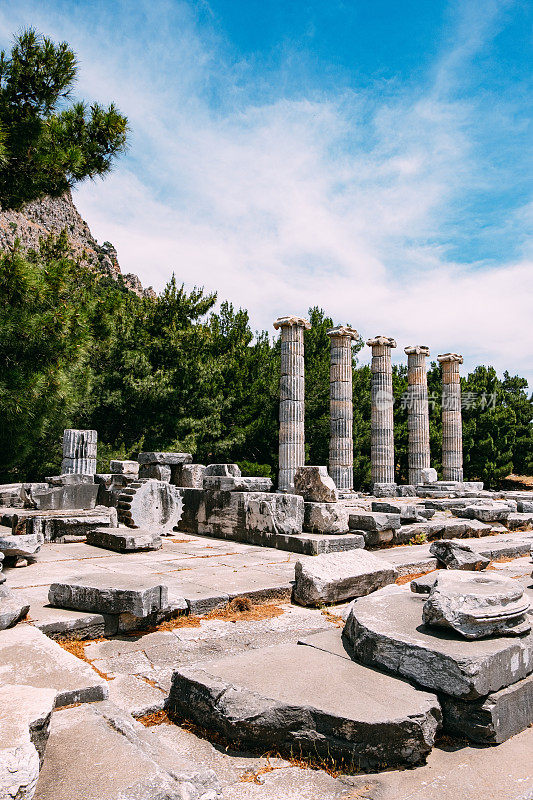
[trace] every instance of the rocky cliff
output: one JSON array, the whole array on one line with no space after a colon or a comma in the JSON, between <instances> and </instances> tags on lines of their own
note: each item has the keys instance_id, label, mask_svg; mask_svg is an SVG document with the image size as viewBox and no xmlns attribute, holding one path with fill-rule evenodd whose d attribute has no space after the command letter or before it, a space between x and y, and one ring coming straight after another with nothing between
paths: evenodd
<instances>
[{"instance_id":1,"label":"rocky cliff","mask_svg":"<svg viewBox=\"0 0 533 800\"><path fill-rule=\"evenodd\" d=\"M140 296L156 296L152 288L144 289L138 277L133 274L122 274L118 261L116 251L112 244L105 242L101 245L97 243L88 226L75 207L70 191L61 198L53 199L48 197L29 204L21 212L5 211L0 213L0 251L12 246L17 236L21 241L23 249L38 248L40 238L53 232L58 233L65 228L75 256L92 269L97 270L117 281L121 280L126 288Z\"/></svg>"}]
</instances>

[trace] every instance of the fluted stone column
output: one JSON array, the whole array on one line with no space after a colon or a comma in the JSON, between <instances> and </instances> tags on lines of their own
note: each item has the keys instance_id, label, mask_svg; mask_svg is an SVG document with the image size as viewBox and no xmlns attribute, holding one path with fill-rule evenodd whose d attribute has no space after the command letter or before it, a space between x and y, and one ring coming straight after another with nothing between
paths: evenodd
<instances>
[{"instance_id":1,"label":"fluted stone column","mask_svg":"<svg viewBox=\"0 0 533 800\"><path fill-rule=\"evenodd\" d=\"M330 341L330 435L329 458L329 473L338 489L348 491L353 490L353 408L352 385L352 341L358 337L357 331L350 327L344 326L338 326L327 331Z\"/></svg>"},{"instance_id":2,"label":"fluted stone column","mask_svg":"<svg viewBox=\"0 0 533 800\"><path fill-rule=\"evenodd\" d=\"M61 468L62 473L93 475L96 473L97 442L97 430L89 430L65 429L63 436L63 458Z\"/></svg>"},{"instance_id":3,"label":"fluted stone column","mask_svg":"<svg viewBox=\"0 0 533 800\"><path fill-rule=\"evenodd\" d=\"M425 346L411 346L403 348L408 357L408 453L409 483L414 485L421 484L421 470L430 467L429 415L426 358L430 353L429 348Z\"/></svg>"},{"instance_id":4,"label":"fluted stone column","mask_svg":"<svg viewBox=\"0 0 533 800\"><path fill-rule=\"evenodd\" d=\"M459 367L463 362L463 357L453 352L437 356L442 368L442 452L443 480L448 481L463 481L462 419L461 408L461 391Z\"/></svg>"},{"instance_id":5,"label":"fluted stone column","mask_svg":"<svg viewBox=\"0 0 533 800\"><path fill-rule=\"evenodd\" d=\"M305 433L304 429L305 407L304 362L304 330L311 328L308 320L295 316L279 317L274 323L274 329L281 329L281 359L280 404L279 455L279 470L278 491L291 492L294 488L294 476L296 469L305 464Z\"/></svg>"},{"instance_id":6,"label":"fluted stone column","mask_svg":"<svg viewBox=\"0 0 533 800\"><path fill-rule=\"evenodd\" d=\"M396 340L383 336L377 336L367 341L367 345L372 348L371 379L371 475L373 484L394 484L394 429L391 349L396 347Z\"/></svg>"}]
</instances>

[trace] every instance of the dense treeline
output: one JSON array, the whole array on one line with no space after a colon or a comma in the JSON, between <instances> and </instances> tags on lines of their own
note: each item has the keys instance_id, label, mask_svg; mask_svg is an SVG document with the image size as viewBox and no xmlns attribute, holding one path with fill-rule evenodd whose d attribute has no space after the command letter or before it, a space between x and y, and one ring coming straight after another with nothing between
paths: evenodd
<instances>
[{"instance_id":1,"label":"dense treeline","mask_svg":"<svg viewBox=\"0 0 533 800\"><path fill-rule=\"evenodd\" d=\"M42 242L39 251L24 256L17 246L0 257L0 481L36 479L58 471L61 457L60 444L63 427L97 428L99 435L99 470L107 471L109 457L134 457L140 449L187 450L200 462L238 461L247 474L275 474L277 463L279 344L265 332L253 335L246 310L236 310L226 301L214 312L216 297L198 288L188 294L173 278L157 300L136 297L119 284L85 270L71 259L65 234ZM30 28L16 37L11 53L0 52L0 206L13 209L46 195L58 196L81 180L108 172L114 160L127 146L128 121L112 104L107 108L78 102L68 105L77 74L77 58L65 42L57 45ZM533 473L533 407L525 379L505 375L502 381L491 367L479 367L463 380L465 477L483 479L492 485L511 472ZM326 332L333 322L319 308L309 310L313 328L305 334L307 463L327 464L329 440L329 341ZM368 486L370 477L370 369L356 362L360 341L354 349L354 478L356 486ZM407 481L406 368L394 369L397 480ZM434 467L440 464L440 369L432 363L428 377L431 405L431 442Z\"/></svg>"},{"instance_id":2,"label":"dense treeline","mask_svg":"<svg viewBox=\"0 0 533 800\"><path fill-rule=\"evenodd\" d=\"M60 444L63 427L96 428L99 435L99 470L107 471L109 457L134 457L140 449L190 450L199 462L238 461L249 474L275 474L277 464L279 344L265 332L253 335L247 312L224 302L215 313L216 296L197 289L188 293L172 279L157 300L135 296L119 284L81 268L69 255L66 234L43 241L39 251L23 255L17 247L0 258L0 481L35 479L58 472L61 457ZM533 405L524 379L505 374L502 381L491 367L480 366L462 380L463 398L465 477L482 479L492 485L511 472L530 475L533 471ZM325 332L334 322L318 308L309 310L313 328L306 333L306 434L308 463L327 464L329 439L329 339ZM370 475L370 367L357 364L362 341L354 347L354 475L356 486L368 486ZM407 384L406 367L394 368L395 417L398 481L407 481L407 411L404 401ZM441 369L433 362L428 373L432 458L434 466L440 467Z\"/></svg>"}]
</instances>

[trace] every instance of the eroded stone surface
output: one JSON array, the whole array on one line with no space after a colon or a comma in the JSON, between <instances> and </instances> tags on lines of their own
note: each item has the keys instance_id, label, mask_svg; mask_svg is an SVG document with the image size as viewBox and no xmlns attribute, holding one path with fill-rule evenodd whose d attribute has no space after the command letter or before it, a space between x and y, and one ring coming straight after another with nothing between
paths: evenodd
<instances>
[{"instance_id":1,"label":"eroded stone surface","mask_svg":"<svg viewBox=\"0 0 533 800\"><path fill-rule=\"evenodd\" d=\"M30 608L30 604L15 597L8 587L1 586L0 589L0 631L11 627L24 618L27 614Z\"/></svg>"},{"instance_id":2,"label":"eroded stone surface","mask_svg":"<svg viewBox=\"0 0 533 800\"><path fill-rule=\"evenodd\" d=\"M48 596L50 604L56 607L99 613L117 614L128 613L141 619L166 607L168 600L168 589L155 578L151 580L143 580L125 575L111 574L107 576L98 574L93 576L85 576L79 579L73 578L63 582L55 582L51 584Z\"/></svg>"},{"instance_id":3,"label":"eroded stone surface","mask_svg":"<svg viewBox=\"0 0 533 800\"><path fill-rule=\"evenodd\" d=\"M302 605L316 606L321 604L341 602L368 594L395 581L398 573L391 565L366 550L355 550L350 552L325 554L303 560L297 561L295 567L295 584L292 596L296 602Z\"/></svg>"},{"instance_id":4,"label":"eroded stone surface","mask_svg":"<svg viewBox=\"0 0 533 800\"><path fill-rule=\"evenodd\" d=\"M444 539L433 542L430 547L430 552L437 557L440 562L446 565L449 569L456 570L483 570L490 564L490 560L476 552L464 542L450 539Z\"/></svg>"},{"instance_id":5,"label":"eroded stone surface","mask_svg":"<svg viewBox=\"0 0 533 800\"><path fill-rule=\"evenodd\" d=\"M223 491L254 492L270 492L272 489L272 479L263 477L241 477L227 476L205 475L203 479L203 488L208 490Z\"/></svg>"},{"instance_id":6,"label":"eroded stone surface","mask_svg":"<svg viewBox=\"0 0 533 800\"><path fill-rule=\"evenodd\" d=\"M533 672L533 637L531 633L521 637L503 637L469 641L451 631L430 628L422 624L422 611L424 597L409 592L398 586L389 586L355 602L345 625L345 634L352 645L356 659L364 663L389 670L431 690L474 700L518 681Z\"/></svg>"},{"instance_id":7,"label":"eroded stone surface","mask_svg":"<svg viewBox=\"0 0 533 800\"><path fill-rule=\"evenodd\" d=\"M25 535L0 535L0 549L6 557L17 557L34 559L44 542L44 537L40 534L27 534Z\"/></svg>"},{"instance_id":8,"label":"eroded stone surface","mask_svg":"<svg viewBox=\"0 0 533 800\"><path fill-rule=\"evenodd\" d=\"M294 493L302 496L306 502L333 503L338 501L338 492L333 480L329 475L326 466L302 466L297 468L294 477Z\"/></svg>"},{"instance_id":9,"label":"eroded stone surface","mask_svg":"<svg viewBox=\"0 0 533 800\"><path fill-rule=\"evenodd\" d=\"M338 503L326 503L304 502L304 522L303 527L307 532L334 534L343 533L347 532L349 528L348 521L348 513L345 507Z\"/></svg>"},{"instance_id":10,"label":"eroded stone surface","mask_svg":"<svg viewBox=\"0 0 533 800\"><path fill-rule=\"evenodd\" d=\"M153 550L157 550L161 548L162 544L162 540L160 536L151 531L139 529L111 528L97 528L87 533L87 544L100 547L118 552L129 552Z\"/></svg>"},{"instance_id":11,"label":"eroded stone surface","mask_svg":"<svg viewBox=\"0 0 533 800\"><path fill-rule=\"evenodd\" d=\"M178 488L165 482L156 480L149 480L142 482L135 482L124 488L121 492L118 499L118 513L120 521L129 527L153 530L159 533L171 533L177 527L182 515L183 505L183 498Z\"/></svg>"},{"instance_id":12,"label":"eroded stone surface","mask_svg":"<svg viewBox=\"0 0 533 800\"><path fill-rule=\"evenodd\" d=\"M500 744L533 724L533 674L505 688L473 702L468 702L443 695L441 697L445 729L456 735L466 736L469 740L485 744Z\"/></svg>"},{"instance_id":13,"label":"eroded stone surface","mask_svg":"<svg viewBox=\"0 0 533 800\"><path fill-rule=\"evenodd\" d=\"M5 800L29 800L33 798L43 759L49 732L51 715L55 700L55 690L10 684L0 687L0 799Z\"/></svg>"},{"instance_id":14,"label":"eroded stone surface","mask_svg":"<svg viewBox=\"0 0 533 800\"><path fill-rule=\"evenodd\" d=\"M523 587L518 582L502 576L487 573L479 574L454 570L441 571L423 608L423 621L427 625L453 629L468 639L478 639L496 635L503 636L513 636L527 633L532 629L527 615L530 604L524 593Z\"/></svg>"},{"instance_id":15,"label":"eroded stone surface","mask_svg":"<svg viewBox=\"0 0 533 800\"><path fill-rule=\"evenodd\" d=\"M139 464L162 464L168 466L192 462L192 455L188 453L170 452L152 452L140 452L137 459Z\"/></svg>"},{"instance_id":16,"label":"eroded stone surface","mask_svg":"<svg viewBox=\"0 0 533 800\"><path fill-rule=\"evenodd\" d=\"M434 736L440 721L440 711L437 699L387 675L371 672L351 661L314 648L291 644L250 652L208 663L202 667L183 668L174 673L168 704L170 710L220 733L237 746L253 745L277 750L355 760L360 767L423 763L433 744Z\"/></svg>"},{"instance_id":17,"label":"eroded stone surface","mask_svg":"<svg viewBox=\"0 0 533 800\"><path fill-rule=\"evenodd\" d=\"M23 623L0 633L0 684L14 683L30 687L53 689L55 693L55 708L74 703L82 703L105 699L108 693L107 684L90 666L62 648L34 626Z\"/></svg>"}]
</instances>

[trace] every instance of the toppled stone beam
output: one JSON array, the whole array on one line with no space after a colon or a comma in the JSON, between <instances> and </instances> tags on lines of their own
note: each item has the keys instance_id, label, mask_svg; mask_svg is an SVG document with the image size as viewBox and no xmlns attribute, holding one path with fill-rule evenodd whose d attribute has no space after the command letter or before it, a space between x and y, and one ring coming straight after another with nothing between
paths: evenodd
<instances>
[{"instance_id":1,"label":"toppled stone beam","mask_svg":"<svg viewBox=\"0 0 533 800\"><path fill-rule=\"evenodd\" d=\"M353 407L352 384L352 341L358 338L357 330L347 326L339 326L328 330L327 334L330 338L330 434L329 457L329 472L337 488L342 491L353 491Z\"/></svg>"},{"instance_id":2,"label":"toppled stone beam","mask_svg":"<svg viewBox=\"0 0 533 800\"><path fill-rule=\"evenodd\" d=\"M404 351L408 357L408 403L407 407L408 415L408 454L409 484L416 485L425 482L430 463L429 417L426 358L430 353L428 346L419 345L406 347Z\"/></svg>"},{"instance_id":3,"label":"toppled stone beam","mask_svg":"<svg viewBox=\"0 0 533 800\"><path fill-rule=\"evenodd\" d=\"M373 484L383 484L394 487L394 429L393 406L394 401L392 383L391 349L396 347L396 341L392 338L380 335L368 340L367 345L372 348L371 377L371 478Z\"/></svg>"},{"instance_id":4,"label":"toppled stone beam","mask_svg":"<svg viewBox=\"0 0 533 800\"><path fill-rule=\"evenodd\" d=\"M297 316L279 317L274 323L274 329L281 329L281 366L280 389L279 469L278 490L282 492L293 492L295 470L305 463L305 431L304 427L305 407L304 362L304 331L311 328L309 321Z\"/></svg>"},{"instance_id":5,"label":"toppled stone beam","mask_svg":"<svg viewBox=\"0 0 533 800\"><path fill-rule=\"evenodd\" d=\"M463 356L452 353L437 356L442 368L442 451L443 477L444 481L463 481L463 476L462 423L461 404L461 391L459 367L463 362Z\"/></svg>"}]
</instances>

